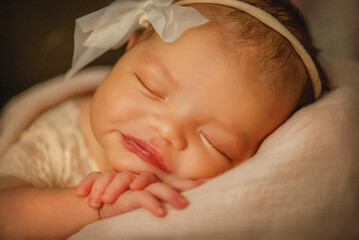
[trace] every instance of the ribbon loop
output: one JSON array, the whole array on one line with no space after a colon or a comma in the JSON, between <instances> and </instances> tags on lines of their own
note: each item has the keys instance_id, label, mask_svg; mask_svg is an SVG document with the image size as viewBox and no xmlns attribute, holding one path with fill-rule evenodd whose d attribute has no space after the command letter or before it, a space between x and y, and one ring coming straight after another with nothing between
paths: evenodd
<instances>
[{"instance_id":1,"label":"ribbon loop","mask_svg":"<svg viewBox=\"0 0 359 240\"><path fill-rule=\"evenodd\" d=\"M179 38L183 32L190 28L197 27L210 21L204 17L195 9L191 7L185 7L172 4L173 0L119 0L114 2L107 7L82 17L76 20L75 35L75 46L72 67L65 75L66 80L89 63L110 49L115 47L119 47L126 43L133 33L143 28L148 26L148 22L152 24L155 30L164 42L172 42Z\"/></svg>"}]
</instances>

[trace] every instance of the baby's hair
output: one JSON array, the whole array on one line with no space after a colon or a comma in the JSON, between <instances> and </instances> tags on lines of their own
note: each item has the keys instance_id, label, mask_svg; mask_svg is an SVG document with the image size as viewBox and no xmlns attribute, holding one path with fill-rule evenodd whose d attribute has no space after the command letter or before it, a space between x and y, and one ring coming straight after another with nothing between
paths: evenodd
<instances>
[{"instance_id":1,"label":"baby's hair","mask_svg":"<svg viewBox=\"0 0 359 240\"><path fill-rule=\"evenodd\" d=\"M299 97L297 106L295 110L314 102L314 94L310 77L305 71L304 65L294 49L286 39L276 32L255 18L237 9L221 5L209 4L193 4L204 16L210 19L212 24L216 29L222 43L226 44L230 51L233 52L238 52L242 58L245 54L255 68L256 74L267 73L271 73L270 87L278 89L285 95L296 93ZM318 51L314 46L304 18L296 7L289 0L242 0L242 1L258 7L272 15L278 20L299 40L310 55L318 69L323 88L323 91L327 90L327 78L317 58Z\"/></svg>"},{"instance_id":2,"label":"baby's hair","mask_svg":"<svg viewBox=\"0 0 359 240\"><path fill-rule=\"evenodd\" d=\"M285 97L296 98L297 105L293 112L315 101L311 80L302 61L290 43L281 35L255 18L237 9L219 4L198 3L189 5L200 11L202 15L211 20L210 25L215 28L218 38L223 46L236 55L247 60L254 69L256 80L260 80L260 74L267 76L265 80L270 88L280 92ZM273 16L279 21L296 37L311 56L318 70L323 90L324 91L328 89L327 82L327 78L318 60L317 56L319 52L314 46L304 18L296 7L288 0L241 0L267 12ZM151 28L143 33L140 39L146 39L155 31Z\"/></svg>"}]
</instances>

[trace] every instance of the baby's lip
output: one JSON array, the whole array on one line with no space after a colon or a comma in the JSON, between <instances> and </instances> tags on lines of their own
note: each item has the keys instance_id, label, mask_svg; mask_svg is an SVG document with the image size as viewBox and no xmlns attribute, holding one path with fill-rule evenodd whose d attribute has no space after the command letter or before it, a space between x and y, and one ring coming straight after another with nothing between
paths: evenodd
<instances>
[{"instance_id":1,"label":"baby's lip","mask_svg":"<svg viewBox=\"0 0 359 240\"><path fill-rule=\"evenodd\" d=\"M169 173L169 171L166 165L165 164L163 156L160 153L157 149L145 141L132 136L126 135L122 133L122 142L125 148L134 153L146 162L167 173Z\"/></svg>"}]
</instances>

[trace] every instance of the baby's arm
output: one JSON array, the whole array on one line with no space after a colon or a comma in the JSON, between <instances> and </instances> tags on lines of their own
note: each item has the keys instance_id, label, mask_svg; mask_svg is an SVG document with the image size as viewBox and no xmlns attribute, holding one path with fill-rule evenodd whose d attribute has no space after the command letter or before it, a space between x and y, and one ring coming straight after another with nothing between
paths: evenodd
<instances>
[{"instance_id":1,"label":"baby's arm","mask_svg":"<svg viewBox=\"0 0 359 240\"><path fill-rule=\"evenodd\" d=\"M32 187L32 185L14 177L0 177L0 239L20 239L24 238L35 239L63 239L75 233L86 225L99 219L99 214L98 210L89 207L87 203L86 199L81 198L76 195L76 188L56 188L52 189L46 188L38 188Z\"/></svg>"}]
</instances>

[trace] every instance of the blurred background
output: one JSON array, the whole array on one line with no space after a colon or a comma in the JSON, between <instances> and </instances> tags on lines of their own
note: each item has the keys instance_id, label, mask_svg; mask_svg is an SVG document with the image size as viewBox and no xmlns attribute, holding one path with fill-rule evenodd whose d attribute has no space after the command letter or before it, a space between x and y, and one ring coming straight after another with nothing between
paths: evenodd
<instances>
[{"instance_id":1,"label":"blurred background","mask_svg":"<svg viewBox=\"0 0 359 240\"><path fill-rule=\"evenodd\" d=\"M74 23L75 19L106 6L114 0L66 0L58 1L38 0L34 1L18 0L0 0L0 50L1 54L0 63L0 109L13 96L35 84L65 72L70 68L72 57ZM327 58L350 58L359 59L359 0L292 0L292 2L300 8L307 19L317 47L322 50L322 57ZM123 52L123 48L115 51L111 51L90 65L109 64L114 64Z\"/></svg>"}]
</instances>

